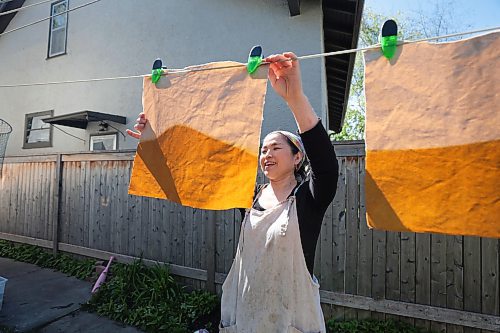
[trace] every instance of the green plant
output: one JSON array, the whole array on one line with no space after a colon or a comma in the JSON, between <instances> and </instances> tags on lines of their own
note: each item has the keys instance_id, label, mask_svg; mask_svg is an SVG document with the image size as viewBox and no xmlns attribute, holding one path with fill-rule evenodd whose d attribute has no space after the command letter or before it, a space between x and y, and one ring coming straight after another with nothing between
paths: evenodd
<instances>
[{"instance_id":1,"label":"green plant","mask_svg":"<svg viewBox=\"0 0 500 333\"><path fill-rule=\"evenodd\" d=\"M119 264L113 264L108 280L84 307L86 309L125 323L136 326L148 332L167 332L182 333L191 332L200 328L210 328L214 326L213 321L217 320L218 316L213 315L218 307L218 300L217 296L204 291L187 292L185 288L176 283L170 274L167 265L155 265L151 267L147 267L139 260L129 265Z\"/></svg>"}]
</instances>

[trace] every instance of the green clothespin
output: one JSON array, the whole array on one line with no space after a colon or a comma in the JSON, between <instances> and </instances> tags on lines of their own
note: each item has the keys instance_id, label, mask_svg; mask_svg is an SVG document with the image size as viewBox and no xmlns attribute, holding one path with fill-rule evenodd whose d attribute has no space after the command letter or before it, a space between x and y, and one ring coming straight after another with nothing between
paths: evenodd
<instances>
[{"instance_id":1,"label":"green clothespin","mask_svg":"<svg viewBox=\"0 0 500 333\"><path fill-rule=\"evenodd\" d=\"M248 58L247 66L247 70L249 74L251 74L255 72L262 62L263 57L262 56L262 47L260 46L254 46L251 51Z\"/></svg>"},{"instance_id":2,"label":"green clothespin","mask_svg":"<svg viewBox=\"0 0 500 333\"><path fill-rule=\"evenodd\" d=\"M152 73L151 78L152 82L156 84L164 73L162 65L162 60L160 59L156 59L152 67Z\"/></svg>"},{"instance_id":3,"label":"green clothespin","mask_svg":"<svg viewBox=\"0 0 500 333\"><path fill-rule=\"evenodd\" d=\"M383 55L390 60L395 54L397 47L398 40L397 33L397 23L393 20L387 20L383 25L381 31L381 39L380 41Z\"/></svg>"}]
</instances>

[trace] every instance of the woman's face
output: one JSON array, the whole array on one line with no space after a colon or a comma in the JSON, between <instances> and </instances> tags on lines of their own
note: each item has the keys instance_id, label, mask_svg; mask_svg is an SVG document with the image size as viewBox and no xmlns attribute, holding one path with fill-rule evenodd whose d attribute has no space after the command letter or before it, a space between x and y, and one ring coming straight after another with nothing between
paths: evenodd
<instances>
[{"instance_id":1,"label":"woman's face","mask_svg":"<svg viewBox=\"0 0 500 333\"><path fill-rule=\"evenodd\" d=\"M279 133L271 133L265 137L261 150L260 159L260 166L266 177L271 180L281 179L287 176L294 175L295 167L300 161L300 152L294 155L290 146L285 136Z\"/></svg>"}]
</instances>

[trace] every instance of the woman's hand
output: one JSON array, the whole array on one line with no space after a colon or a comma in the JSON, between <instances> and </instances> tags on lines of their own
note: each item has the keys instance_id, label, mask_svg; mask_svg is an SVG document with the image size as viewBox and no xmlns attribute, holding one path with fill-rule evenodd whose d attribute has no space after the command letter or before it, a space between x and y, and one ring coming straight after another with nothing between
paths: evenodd
<instances>
[{"instance_id":1,"label":"woman's hand","mask_svg":"<svg viewBox=\"0 0 500 333\"><path fill-rule=\"evenodd\" d=\"M137 131L133 131L129 129L126 130L127 134L137 139L140 139L142 133L145 127L145 125L147 122L147 120L144 113L140 113L138 118L137 118L135 126L134 124L134 129Z\"/></svg>"},{"instance_id":2,"label":"woman's hand","mask_svg":"<svg viewBox=\"0 0 500 333\"><path fill-rule=\"evenodd\" d=\"M270 63L268 76L273 88L285 101L288 105L294 116L300 133L306 132L316 126L319 120L303 91L300 68L298 60L291 60L296 59L296 55L290 51L285 53L270 56L263 60Z\"/></svg>"},{"instance_id":3,"label":"woman's hand","mask_svg":"<svg viewBox=\"0 0 500 333\"><path fill-rule=\"evenodd\" d=\"M291 60L296 59L296 55L291 52L286 52L282 54L272 55L264 59L265 62L270 62L268 76L273 88L289 105L297 102L300 100L305 98L303 91L301 77L300 68L298 60Z\"/></svg>"}]
</instances>

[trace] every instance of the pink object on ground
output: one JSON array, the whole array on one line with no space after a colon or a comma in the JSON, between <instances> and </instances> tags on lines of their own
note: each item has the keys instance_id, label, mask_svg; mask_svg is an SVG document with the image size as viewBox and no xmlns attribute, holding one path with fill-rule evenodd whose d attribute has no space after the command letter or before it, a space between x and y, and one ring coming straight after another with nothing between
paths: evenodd
<instances>
[{"instance_id":1,"label":"pink object on ground","mask_svg":"<svg viewBox=\"0 0 500 333\"><path fill-rule=\"evenodd\" d=\"M94 293L95 293L100 286L106 279L107 273L111 263L114 259L114 258L115 257L111 256L106 267L99 276L99 277L93 287L91 292Z\"/></svg>"}]
</instances>

